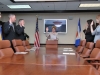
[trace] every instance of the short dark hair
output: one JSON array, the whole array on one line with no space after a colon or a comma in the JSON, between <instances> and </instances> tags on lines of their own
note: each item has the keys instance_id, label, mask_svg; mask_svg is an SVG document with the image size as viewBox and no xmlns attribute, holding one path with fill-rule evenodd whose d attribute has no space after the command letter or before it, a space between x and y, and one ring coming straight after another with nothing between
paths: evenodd
<instances>
[{"instance_id":1,"label":"short dark hair","mask_svg":"<svg viewBox=\"0 0 100 75\"><path fill-rule=\"evenodd\" d=\"M19 19L18 23L19 22L23 20L25 19Z\"/></svg>"}]
</instances>

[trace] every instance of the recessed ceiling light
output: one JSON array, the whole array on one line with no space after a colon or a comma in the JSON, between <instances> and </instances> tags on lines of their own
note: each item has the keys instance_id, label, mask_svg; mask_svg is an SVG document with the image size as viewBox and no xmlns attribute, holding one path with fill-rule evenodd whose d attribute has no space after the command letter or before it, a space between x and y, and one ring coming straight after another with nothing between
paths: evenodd
<instances>
[{"instance_id":1,"label":"recessed ceiling light","mask_svg":"<svg viewBox=\"0 0 100 75\"><path fill-rule=\"evenodd\" d=\"M79 8L80 7L100 7L100 4L80 4Z\"/></svg>"},{"instance_id":2,"label":"recessed ceiling light","mask_svg":"<svg viewBox=\"0 0 100 75\"><path fill-rule=\"evenodd\" d=\"M32 8L28 5L7 5L8 7L12 9L16 9L27 8Z\"/></svg>"}]
</instances>

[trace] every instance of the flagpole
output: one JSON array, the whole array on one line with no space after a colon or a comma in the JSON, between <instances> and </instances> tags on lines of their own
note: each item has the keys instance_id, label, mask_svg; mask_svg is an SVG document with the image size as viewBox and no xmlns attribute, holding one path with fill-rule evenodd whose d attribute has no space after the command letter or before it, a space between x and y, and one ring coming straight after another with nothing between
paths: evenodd
<instances>
[{"instance_id":1,"label":"flagpole","mask_svg":"<svg viewBox=\"0 0 100 75\"><path fill-rule=\"evenodd\" d=\"M38 18L38 15L36 15L36 18Z\"/></svg>"},{"instance_id":2,"label":"flagpole","mask_svg":"<svg viewBox=\"0 0 100 75\"><path fill-rule=\"evenodd\" d=\"M34 50L38 49L37 48L37 46L36 48L34 44ZM36 15L36 20L37 22L38 15Z\"/></svg>"},{"instance_id":3,"label":"flagpole","mask_svg":"<svg viewBox=\"0 0 100 75\"><path fill-rule=\"evenodd\" d=\"M40 47L39 43L40 44L39 36L38 23L38 15L36 15L36 26L35 39L35 43L34 47L36 51L38 48L38 51ZM39 40L36 39L37 37L38 39Z\"/></svg>"},{"instance_id":4,"label":"flagpole","mask_svg":"<svg viewBox=\"0 0 100 75\"><path fill-rule=\"evenodd\" d=\"M80 39L82 40L82 29L81 27L81 32L80 36L81 38ZM81 18L80 20L80 25L81 23Z\"/></svg>"}]
</instances>

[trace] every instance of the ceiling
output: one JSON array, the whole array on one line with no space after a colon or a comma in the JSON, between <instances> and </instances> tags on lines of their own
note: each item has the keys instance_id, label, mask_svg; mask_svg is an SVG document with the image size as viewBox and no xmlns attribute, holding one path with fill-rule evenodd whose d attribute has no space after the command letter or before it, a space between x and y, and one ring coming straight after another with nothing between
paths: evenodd
<instances>
[{"instance_id":1,"label":"ceiling","mask_svg":"<svg viewBox=\"0 0 100 75\"><path fill-rule=\"evenodd\" d=\"M98 9L98 7L94 7L93 9L93 7L89 8L79 8L79 4L82 3L100 3L100 0L96 1L78 1L74 2L76 1L72 2L36 2L34 3L30 2L26 3L28 2L24 3L14 3L9 0L0 0L0 11L51 11L49 10L55 11L60 10L61 11L65 10L63 11L68 10L66 11L71 10L77 11L84 10L86 11L87 9L88 11L91 10L100 10L100 6ZM11 9L6 6L9 5L26 5L24 4L28 4L32 7L29 9Z\"/></svg>"}]
</instances>

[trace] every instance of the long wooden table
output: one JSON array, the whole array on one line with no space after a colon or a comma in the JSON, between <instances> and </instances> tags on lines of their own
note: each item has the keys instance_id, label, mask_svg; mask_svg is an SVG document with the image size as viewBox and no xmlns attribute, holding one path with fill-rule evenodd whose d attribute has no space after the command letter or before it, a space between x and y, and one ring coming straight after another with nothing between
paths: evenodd
<instances>
[{"instance_id":1,"label":"long wooden table","mask_svg":"<svg viewBox=\"0 0 100 75\"><path fill-rule=\"evenodd\" d=\"M63 48L58 48L58 50L47 50L44 48L40 48L40 50L32 51L31 51L28 53L24 55L18 55L14 54L12 57L0 59L0 75L99 75L98 71L95 68L88 64L88 62L84 61L81 57L80 61L77 59L75 55L70 55L70 53L75 53L74 49L73 51L63 51ZM67 53L67 55L65 54L63 53Z\"/></svg>"}]
</instances>

